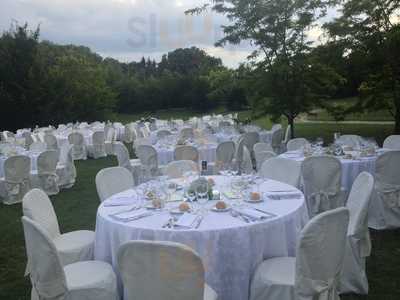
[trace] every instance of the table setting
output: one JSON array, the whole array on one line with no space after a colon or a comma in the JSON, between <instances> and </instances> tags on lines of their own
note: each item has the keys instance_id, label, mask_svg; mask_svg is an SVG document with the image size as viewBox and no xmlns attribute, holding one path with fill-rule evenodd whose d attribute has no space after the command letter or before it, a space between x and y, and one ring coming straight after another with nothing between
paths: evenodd
<instances>
[{"instance_id":1,"label":"table setting","mask_svg":"<svg viewBox=\"0 0 400 300\"><path fill-rule=\"evenodd\" d=\"M180 242L193 248L203 259L206 270L206 280L220 295L220 299L240 300L248 299L249 286L252 272L258 263L267 257L295 254L297 236L308 220L308 216L303 194L295 188L280 182L260 178L255 175L236 176L226 175L200 177L190 172L178 179L172 179L161 177L115 195L105 200L100 206L97 213L95 258L114 264L118 247L124 242L138 239Z\"/></svg>"}]
</instances>

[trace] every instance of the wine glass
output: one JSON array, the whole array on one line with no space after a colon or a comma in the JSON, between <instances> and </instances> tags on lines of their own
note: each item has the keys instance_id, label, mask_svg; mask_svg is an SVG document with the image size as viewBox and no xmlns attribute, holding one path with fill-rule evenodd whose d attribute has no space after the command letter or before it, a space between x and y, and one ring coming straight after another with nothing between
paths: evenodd
<instances>
[{"instance_id":1,"label":"wine glass","mask_svg":"<svg viewBox=\"0 0 400 300\"><path fill-rule=\"evenodd\" d=\"M201 214L204 215L205 211L205 205L207 204L208 200L208 183L204 182L206 183L200 184L196 187L196 195L198 204L201 206Z\"/></svg>"}]
</instances>

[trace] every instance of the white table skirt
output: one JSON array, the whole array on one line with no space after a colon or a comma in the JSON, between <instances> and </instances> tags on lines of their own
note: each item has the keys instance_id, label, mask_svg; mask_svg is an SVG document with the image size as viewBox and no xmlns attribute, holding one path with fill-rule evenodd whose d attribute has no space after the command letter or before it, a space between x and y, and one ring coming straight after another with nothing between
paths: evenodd
<instances>
[{"instance_id":1,"label":"white table skirt","mask_svg":"<svg viewBox=\"0 0 400 300\"><path fill-rule=\"evenodd\" d=\"M208 163L217 161L216 160L216 151L217 145L215 144L210 144L210 145L202 147L197 147L197 148L199 152L199 161L207 161ZM170 162L174 161L174 147L168 148L160 148L156 147L156 149L158 157L158 164L161 165L165 165L169 163Z\"/></svg>"},{"instance_id":2,"label":"white table skirt","mask_svg":"<svg viewBox=\"0 0 400 300\"><path fill-rule=\"evenodd\" d=\"M358 159L347 159L339 158L342 168L342 187L347 193L350 192L352 185L356 178L360 173L364 171L368 172L373 175L375 174L375 164L377 156L370 157L365 157ZM301 162L305 159L303 155L300 155L292 152L290 153L285 153L280 155L280 157L291 159Z\"/></svg>"},{"instance_id":3,"label":"white table skirt","mask_svg":"<svg viewBox=\"0 0 400 300\"><path fill-rule=\"evenodd\" d=\"M95 259L111 263L118 274L116 257L120 245L130 240L149 240L172 241L186 244L195 250L201 257L205 268L207 284L216 290L220 300L247 300L249 296L250 281L257 265L267 258L278 256L294 256L299 233L308 220L306 205L303 197L298 199L286 200L268 200L259 204L250 204L267 210L277 215L275 218L249 224L233 217L228 213L209 212L206 216L198 229L183 230L179 229L163 229L162 225L170 218L168 212L160 212L142 219L126 223L119 222L109 217L109 214L121 210L121 207L108 207L100 206L97 214L95 248ZM261 185L261 190L294 189L288 185L274 181L268 180ZM224 180L223 176L214 177L217 184ZM176 203L169 203L169 205L179 205ZM208 204L214 205L214 201Z\"/></svg>"}]
</instances>

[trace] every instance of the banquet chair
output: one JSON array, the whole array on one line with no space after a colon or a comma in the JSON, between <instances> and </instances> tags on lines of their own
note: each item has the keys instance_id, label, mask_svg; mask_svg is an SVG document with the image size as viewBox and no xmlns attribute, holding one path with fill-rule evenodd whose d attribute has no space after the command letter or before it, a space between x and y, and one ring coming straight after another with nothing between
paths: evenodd
<instances>
[{"instance_id":1,"label":"banquet chair","mask_svg":"<svg viewBox=\"0 0 400 300\"><path fill-rule=\"evenodd\" d=\"M29 146L29 150L32 151L37 152L41 152L46 151L47 147L46 144L40 141L36 141L38 142L34 142Z\"/></svg>"},{"instance_id":2,"label":"banquet chair","mask_svg":"<svg viewBox=\"0 0 400 300\"><path fill-rule=\"evenodd\" d=\"M383 148L386 149L396 150L400 150L400 135L391 135L386 138L383 144Z\"/></svg>"},{"instance_id":3,"label":"banquet chair","mask_svg":"<svg viewBox=\"0 0 400 300\"><path fill-rule=\"evenodd\" d=\"M258 151L260 152L255 152L256 166L256 170L258 171L260 170L263 163L267 160L271 158L277 157L276 156L276 154L274 152L270 151Z\"/></svg>"},{"instance_id":4,"label":"banquet chair","mask_svg":"<svg viewBox=\"0 0 400 300\"><path fill-rule=\"evenodd\" d=\"M31 184L32 188L40 188L44 191L49 195L54 195L59 193L58 179L58 175L56 173L57 164L59 159L59 155L58 151L48 150L43 152L38 156L37 161L37 170L32 170L30 176Z\"/></svg>"},{"instance_id":5,"label":"banquet chair","mask_svg":"<svg viewBox=\"0 0 400 300\"><path fill-rule=\"evenodd\" d=\"M34 143L34 140L33 140L31 132L25 131L27 132L23 132L22 135L25 140L25 149L29 149L31 144Z\"/></svg>"},{"instance_id":6,"label":"banquet chair","mask_svg":"<svg viewBox=\"0 0 400 300\"><path fill-rule=\"evenodd\" d=\"M256 143L253 147L253 150L255 153L265 151L269 151L273 152L273 148L272 148L271 144L262 142L260 142Z\"/></svg>"},{"instance_id":7,"label":"banquet chair","mask_svg":"<svg viewBox=\"0 0 400 300\"><path fill-rule=\"evenodd\" d=\"M124 144L120 142L116 142L113 146L113 151L116 156L118 161L118 165L125 168L130 171L134 179L135 184L136 186L139 182L139 178L141 171L141 167L140 160L138 159L130 159L129 156L129 152L125 145Z\"/></svg>"},{"instance_id":8,"label":"banquet chair","mask_svg":"<svg viewBox=\"0 0 400 300\"><path fill-rule=\"evenodd\" d=\"M273 124L271 128L271 131L275 131L279 129L282 129L282 125L280 124Z\"/></svg>"},{"instance_id":9,"label":"banquet chair","mask_svg":"<svg viewBox=\"0 0 400 300\"><path fill-rule=\"evenodd\" d=\"M296 161L284 158L278 157L274 157L265 161L261 166L260 170L258 171L259 175L265 178L278 181L283 182L297 188L299 187L300 178L301 170L301 163Z\"/></svg>"},{"instance_id":10,"label":"banquet chair","mask_svg":"<svg viewBox=\"0 0 400 300\"><path fill-rule=\"evenodd\" d=\"M135 135L132 124L130 123L125 125L124 136L124 142L128 143L132 143L134 139L134 135Z\"/></svg>"},{"instance_id":11,"label":"banquet chair","mask_svg":"<svg viewBox=\"0 0 400 300\"><path fill-rule=\"evenodd\" d=\"M216 149L216 162L214 163L209 163L208 165L211 170L212 170L212 174L217 174L221 169L228 168L232 165L235 155L235 143L231 141L227 141L219 144L218 145Z\"/></svg>"},{"instance_id":12,"label":"banquet chair","mask_svg":"<svg viewBox=\"0 0 400 300\"><path fill-rule=\"evenodd\" d=\"M250 300L296 300L300 299L317 300L339 300L338 289L344 256L346 240L346 236L349 220L349 212L347 208L341 207L321 214L310 220L300 233L297 246L296 257L275 257L264 261L257 268L251 282Z\"/></svg>"},{"instance_id":13,"label":"banquet chair","mask_svg":"<svg viewBox=\"0 0 400 300\"><path fill-rule=\"evenodd\" d=\"M218 127L220 130L226 127L230 127L231 125L232 124L228 121L220 121L218 125Z\"/></svg>"},{"instance_id":14,"label":"banquet chair","mask_svg":"<svg viewBox=\"0 0 400 300\"><path fill-rule=\"evenodd\" d=\"M62 264L56 244L47 231L39 224L35 221L24 216L22 218L27 256L30 264L30 276L33 288L32 289L31 300L54 299L77 300L118 300L117 280L111 265L98 261L81 261L65 265Z\"/></svg>"},{"instance_id":15,"label":"banquet chair","mask_svg":"<svg viewBox=\"0 0 400 300\"><path fill-rule=\"evenodd\" d=\"M60 148L60 152L59 161L56 168L56 173L58 177L58 184L61 189L65 189L70 188L74 185L76 178L77 174L76 169L72 155L73 145L65 144Z\"/></svg>"},{"instance_id":16,"label":"banquet chair","mask_svg":"<svg viewBox=\"0 0 400 300\"><path fill-rule=\"evenodd\" d=\"M187 128L182 128L179 134L179 139L185 140L194 138L194 132L193 128L189 127L185 127Z\"/></svg>"},{"instance_id":17,"label":"banquet chair","mask_svg":"<svg viewBox=\"0 0 400 300\"><path fill-rule=\"evenodd\" d=\"M183 177L185 173L190 172L194 172L199 173L199 169L197 164L194 162L190 160L180 160L178 161L173 161L171 162L166 166L164 174L169 177L172 178L179 178Z\"/></svg>"},{"instance_id":18,"label":"banquet chair","mask_svg":"<svg viewBox=\"0 0 400 300\"><path fill-rule=\"evenodd\" d=\"M79 132L73 132L68 135L68 140L71 145L73 145L73 159L76 160L82 160L80 159L86 160L87 158L87 151L83 135Z\"/></svg>"},{"instance_id":19,"label":"banquet chair","mask_svg":"<svg viewBox=\"0 0 400 300\"><path fill-rule=\"evenodd\" d=\"M250 151L248 150L247 146L244 146L243 149L243 156L241 162L239 166L239 170L241 174L252 174L254 171L251 155Z\"/></svg>"},{"instance_id":20,"label":"banquet chair","mask_svg":"<svg viewBox=\"0 0 400 300\"><path fill-rule=\"evenodd\" d=\"M303 190L305 195L309 216L312 217L324 211L342 206L344 205L341 190L341 176L342 169L340 161L336 158L331 156L315 156L313 157L309 157L304 160L302 164L301 171L303 182Z\"/></svg>"},{"instance_id":21,"label":"banquet chair","mask_svg":"<svg viewBox=\"0 0 400 300\"><path fill-rule=\"evenodd\" d=\"M199 160L199 154L197 148L188 145L185 145L181 146L177 146L174 151L174 160L191 160L197 163Z\"/></svg>"},{"instance_id":22,"label":"banquet chair","mask_svg":"<svg viewBox=\"0 0 400 300\"><path fill-rule=\"evenodd\" d=\"M282 153L282 149L283 133L283 129L281 128L279 129L273 130L271 140L271 145L273 149L274 152L278 154Z\"/></svg>"},{"instance_id":23,"label":"banquet chair","mask_svg":"<svg viewBox=\"0 0 400 300\"><path fill-rule=\"evenodd\" d=\"M351 189L346 206L349 210L350 216L345 252L344 261L341 277L340 286L340 292L345 293L368 294L368 281L365 267L366 259L371 253L371 242L368 227L368 211L371 197L374 185L374 179L372 175L366 172L361 172L354 182Z\"/></svg>"},{"instance_id":24,"label":"banquet chair","mask_svg":"<svg viewBox=\"0 0 400 300\"><path fill-rule=\"evenodd\" d=\"M159 130L157 133L157 139L162 139L166 137L171 135L171 132L168 130Z\"/></svg>"},{"instance_id":25,"label":"banquet chair","mask_svg":"<svg viewBox=\"0 0 400 300\"><path fill-rule=\"evenodd\" d=\"M95 236L93 231L85 230L72 231L67 233L61 234L57 217L52 204L45 192L39 189L33 189L24 196L22 205L23 211L23 215L36 222L45 230L53 242L56 248L61 261L62 265L66 266L66 265L80 261L93 259L94 243ZM27 271L29 272L29 261L28 263Z\"/></svg>"},{"instance_id":26,"label":"banquet chair","mask_svg":"<svg viewBox=\"0 0 400 300\"><path fill-rule=\"evenodd\" d=\"M21 202L23 197L30 189L30 182L29 177L31 166L31 162L29 156L17 155L16 156L12 156L6 159L4 163L4 177L0 179L0 195L3 199L3 203L8 205L17 203Z\"/></svg>"},{"instance_id":27,"label":"banquet chair","mask_svg":"<svg viewBox=\"0 0 400 300\"><path fill-rule=\"evenodd\" d=\"M334 142L339 143L340 143L344 145L355 149L359 149L361 145L362 138L360 136L356 135L342 135Z\"/></svg>"},{"instance_id":28,"label":"banquet chair","mask_svg":"<svg viewBox=\"0 0 400 300\"><path fill-rule=\"evenodd\" d=\"M53 150L58 151L59 149L57 139L53 134L45 134L44 137L44 141L46 145L46 149L49 150Z\"/></svg>"},{"instance_id":29,"label":"banquet chair","mask_svg":"<svg viewBox=\"0 0 400 300\"><path fill-rule=\"evenodd\" d=\"M369 211L369 227L379 230L384 229L400 228L400 151L394 150L379 155L375 163L375 190Z\"/></svg>"},{"instance_id":30,"label":"banquet chair","mask_svg":"<svg viewBox=\"0 0 400 300\"><path fill-rule=\"evenodd\" d=\"M169 299L178 300L216 300L218 297L215 291L205 283L205 272L203 264L199 255L186 245L170 242L142 241L130 241L120 246L117 256L118 267L124 285L126 300L144 299L159 300Z\"/></svg>"},{"instance_id":31,"label":"banquet chair","mask_svg":"<svg viewBox=\"0 0 400 300\"><path fill-rule=\"evenodd\" d=\"M140 145L136 147L136 154L140 161L141 165L141 174L143 177L148 179L161 175L161 171L158 165L158 155L156 150L153 146L149 145Z\"/></svg>"},{"instance_id":32,"label":"banquet chair","mask_svg":"<svg viewBox=\"0 0 400 300\"><path fill-rule=\"evenodd\" d=\"M95 180L97 193L99 198L100 202L102 202L113 195L132 188L134 187L134 180L132 174L126 168L120 167L111 167L100 170L97 174Z\"/></svg>"},{"instance_id":33,"label":"banquet chair","mask_svg":"<svg viewBox=\"0 0 400 300\"><path fill-rule=\"evenodd\" d=\"M97 131L93 133L92 138L92 144L88 145L87 144L87 149L89 157L96 159L107 156L105 146L105 140L104 131Z\"/></svg>"},{"instance_id":34,"label":"banquet chair","mask_svg":"<svg viewBox=\"0 0 400 300\"><path fill-rule=\"evenodd\" d=\"M116 139L116 129L111 126L108 126L108 128L106 127L108 129L105 129L105 151L107 155L109 155L113 154L113 144L115 143Z\"/></svg>"},{"instance_id":35,"label":"banquet chair","mask_svg":"<svg viewBox=\"0 0 400 300\"><path fill-rule=\"evenodd\" d=\"M308 145L310 145L310 143L304 138L297 138L289 140L286 146L287 151L292 151L301 150Z\"/></svg>"},{"instance_id":36,"label":"banquet chair","mask_svg":"<svg viewBox=\"0 0 400 300\"><path fill-rule=\"evenodd\" d=\"M244 145L246 146L251 155L252 161L255 161L254 149L254 145L259 142L260 142L260 136L258 132L247 132L243 134Z\"/></svg>"}]
</instances>

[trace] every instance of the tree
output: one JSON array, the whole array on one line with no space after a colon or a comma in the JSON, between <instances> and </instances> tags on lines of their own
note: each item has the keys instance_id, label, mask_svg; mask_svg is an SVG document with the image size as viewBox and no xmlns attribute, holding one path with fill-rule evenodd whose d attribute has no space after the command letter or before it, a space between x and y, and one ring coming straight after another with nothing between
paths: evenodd
<instances>
[{"instance_id":1,"label":"tree","mask_svg":"<svg viewBox=\"0 0 400 300\"><path fill-rule=\"evenodd\" d=\"M362 58L367 69L358 88L360 93L359 101L353 106L344 110L344 113L367 110L372 111L379 109L387 109L392 114L395 121L395 132L400 134L400 63L398 57L398 53L400 53L400 28L398 14L400 10L400 1L396 0L344 0L346 1L336 1L341 4L341 15L331 22L325 25L325 27L334 43L343 45L344 51L344 57L349 58L356 56Z\"/></svg>"},{"instance_id":2,"label":"tree","mask_svg":"<svg viewBox=\"0 0 400 300\"><path fill-rule=\"evenodd\" d=\"M324 16L330 0L273 0L269 1L257 0L211 0L209 4L187 11L190 15L200 13L209 8L219 13L225 14L232 23L223 27L225 36L217 43L218 47L228 43L236 44L249 39L256 49L249 58L258 58L260 62L256 63L258 79L263 78L263 86L270 87L262 90L264 95L258 95L258 101L252 102L267 101L263 106L266 110L265 113L272 113L276 116L284 115L287 119L292 128L292 135L294 135L294 120L300 113L309 111L313 102L321 89L310 79L315 77L314 70L318 71L320 67L310 67L311 60L308 55L310 51L312 43L307 37L308 32L320 17ZM327 76L323 81L330 81ZM331 71L327 74L335 73Z\"/></svg>"}]
</instances>

